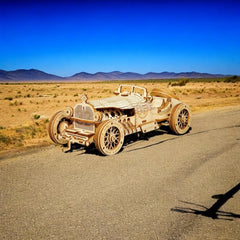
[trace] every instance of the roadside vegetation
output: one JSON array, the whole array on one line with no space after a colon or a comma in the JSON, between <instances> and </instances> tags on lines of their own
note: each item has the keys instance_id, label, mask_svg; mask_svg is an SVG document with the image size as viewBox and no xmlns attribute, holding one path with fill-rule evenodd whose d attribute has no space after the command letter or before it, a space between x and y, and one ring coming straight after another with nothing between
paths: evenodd
<instances>
[{"instance_id":1,"label":"roadside vegetation","mask_svg":"<svg viewBox=\"0 0 240 240\"><path fill-rule=\"evenodd\" d=\"M113 96L113 91L117 89L120 84L134 84L140 86L145 86L149 92L154 88L166 89L173 92L180 100L189 104L193 112L210 110L221 107L229 106L240 105L240 77L236 76L231 76L226 78L208 79L169 79L122 81L88 82L56 83L0 83L0 111L2 112L0 120L0 152L13 149L17 149L29 146L50 144L51 142L48 136L47 131L48 123L51 116L56 112L68 106L72 106L81 101L81 94L87 94L89 101L95 99Z\"/></svg>"},{"instance_id":2,"label":"roadside vegetation","mask_svg":"<svg viewBox=\"0 0 240 240\"><path fill-rule=\"evenodd\" d=\"M48 121L44 120L46 121L36 122L30 125L24 126L13 127L9 127L5 128L6 127L0 127L0 142L1 150L5 150L22 147L32 145L38 144L40 140L41 142L42 140L41 144L46 143L48 142L44 139L47 137L47 123Z\"/></svg>"}]
</instances>

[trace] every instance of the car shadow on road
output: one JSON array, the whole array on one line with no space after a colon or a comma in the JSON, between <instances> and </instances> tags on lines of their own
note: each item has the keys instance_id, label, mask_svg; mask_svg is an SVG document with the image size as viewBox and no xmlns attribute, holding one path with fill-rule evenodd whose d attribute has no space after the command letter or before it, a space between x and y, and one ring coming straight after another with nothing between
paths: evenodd
<instances>
[{"instance_id":1,"label":"car shadow on road","mask_svg":"<svg viewBox=\"0 0 240 240\"><path fill-rule=\"evenodd\" d=\"M150 132L143 134L132 134L125 137L123 146L121 149L118 153L118 154L122 152L122 150L123 152L125 147L130 146L141 141L147 141L151 138L155 136L157 136L165 134L166 132L161 130L157 130L155 131ZM91 154L100 156L105 157L105 156L100 153L96 148L94 144L92 144L88 147L84 147L80 149L78 149L79 144L78 146L77 144L70 150L75 151L79 151L79 154L77 155L87 154ZM140 149L146 148L145 147L141 147ZM148 145L147 147L149 147L153 145ZM159 144L160 144L160 142L156 143ZM138 149L134 149L134 150L138 150ZM130 151L132 151L131 149Z\"/></svg>"},{"instance_id":2,"label":"car shadow on road","mask_svg":"<svg viewBox=\"0 0 240 240\"><path fill-rule=\"evenodd\" d=\"M142 133L138 136L136 138L136 135L130 135L126 137L123 148L124 147L125 147L133 145L133 143L136 143L140 141L148 141L152 138L157 136L161 136L167 134L169 135L169 138L163 140L152 144L147 145L143 147L139 147L132 149L131 149L126 152L130 152L140 150L147 148L149 148L153 146L161 144L161 143L173 140L179 137L171 133L169 129L161 128L160 129L146 133Z\"/></svg>"},{"instance_id":3,"label":"car shadow on road","mask_svg":"<svg viewBox=\"0 0 240 240\"><path fill-rule=\"evenodd\" d=\"M204 217L208 217L214 219L218 219L232 221L236 218L240 218L240 214L236 214L231 212L220 211L219 209L231 198L240 190L240 182L232 188L230 190L223 194L214 195L211 197L218 200L209 208L206 207L202 205L184 201L179 201L183 203L200 208L202 209L200 210L190 207L176 207L171 209L171 211L182 213L186 213L204 216Z\"/></svg>"},{"instance_id":4,"label":"car shadow on road","mask_svg":"<svg viewBox=\"0 0 240 240\"><path fill-rule=\"evenodd\" d=\"M125 147L130 146L135 143L137 143L141 141L149 141L149 139L154 137L156 136L160 136L164 134L169 133L169 129L167 132L167 129L163 128L160 129L143 134L144 133L137 133L129 135L125 137L123 146L121 150L120 150L118 154L122 152L123 151ZM82 147L78 144L72 144L71 150L67 151L70 152L77 152L78 155L88 154L92 155L91 154L100 156L105 157L105 156L100 153L96 148L94 144L92 144L88 147ZM155 144L150 144L152 145L147 145L149 146L139 148L140 149L146 148L155 145ZM130 151L138 150L138 148L137 149L131 150ZM156 144L160 144L161 142L156 143ZM163 142L168 140L166 140L162 141Z\"/></svg>"}]
</instances>

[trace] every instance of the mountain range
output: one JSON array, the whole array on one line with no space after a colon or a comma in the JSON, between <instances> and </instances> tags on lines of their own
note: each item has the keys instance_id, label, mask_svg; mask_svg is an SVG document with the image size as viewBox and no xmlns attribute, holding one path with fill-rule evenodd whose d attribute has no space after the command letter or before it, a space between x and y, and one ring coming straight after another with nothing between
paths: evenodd
<instances>
[{"instance_id":1,"label":"mountain range","mask_svg":"<svg viewBox=\"0 0 240 240\"><path fill-rule=\"evenodd\" d=\"M30 70L22 69L18 69L20 70L10 71L0 70L0 81L5 82L9 82L14 81L12 82L31 81L97 81L120 80L130 80L153 79L163 79L186 78L217 78L229 76L230 75L216 74L203 73L195 72L182 72L178 73L172 72L163 72L159 73L153 72L149 72L145 74L141 74L133 72L122 72L118 71L106 72L98 72L93 74L85 72L80 72L68 77L63 77L51 74L35 69L28 69Z\"/></svg>"}]
</instances>

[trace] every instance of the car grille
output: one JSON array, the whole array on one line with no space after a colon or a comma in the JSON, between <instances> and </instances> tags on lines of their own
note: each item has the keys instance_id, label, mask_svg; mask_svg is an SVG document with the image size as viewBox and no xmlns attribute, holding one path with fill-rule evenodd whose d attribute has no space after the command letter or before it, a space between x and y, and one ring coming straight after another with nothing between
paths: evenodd
<instances>
[{"instance_id":1,"label":"car grille","mask_svg":"<svg viewBox=\"0 0 240 240\"><path fill-rule=\"evenodd\" d=\"M93 108L89 105L85 104L79 104L75 106L74 111L74 117L83 119L88 120L94 120L94 112ZM75 120L74 123L74 127L90 131L95 131L95 125L91 123L86 123Z\"/></svg>"}]
</instances>

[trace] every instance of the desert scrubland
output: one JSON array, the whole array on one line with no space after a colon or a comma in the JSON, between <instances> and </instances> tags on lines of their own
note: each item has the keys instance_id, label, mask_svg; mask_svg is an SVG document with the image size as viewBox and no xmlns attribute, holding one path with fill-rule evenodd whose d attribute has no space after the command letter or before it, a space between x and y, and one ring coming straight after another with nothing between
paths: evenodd
<instances>
[{"instance_id":1,"label":"desert scrubland","mask_svg":"<svg viewBox=\"0 0 240 240\"><path fill-rule=\"evenodd\" d=\"M68 106L72 106L81 101L81 96L84 92L90 100L113 96L113 91L123 82L117 81L113 82L97 82L49 83L2 83L0 86L0 108L1 112L0 125L0 153L11 151L18 149L24 149L28 147L46 145L51 144L47 131L48 123L50 118L55 112L63 109ZM179 80L178 82L149 80L150 81L128 81L127 84L133 84L147 87L149 94L153 88L167 89L172 92L182 101L190 105L193 112L207 111L230 106L240 105L240 82L208 81L187 81Z\"/></svg>"}]
</instances>

